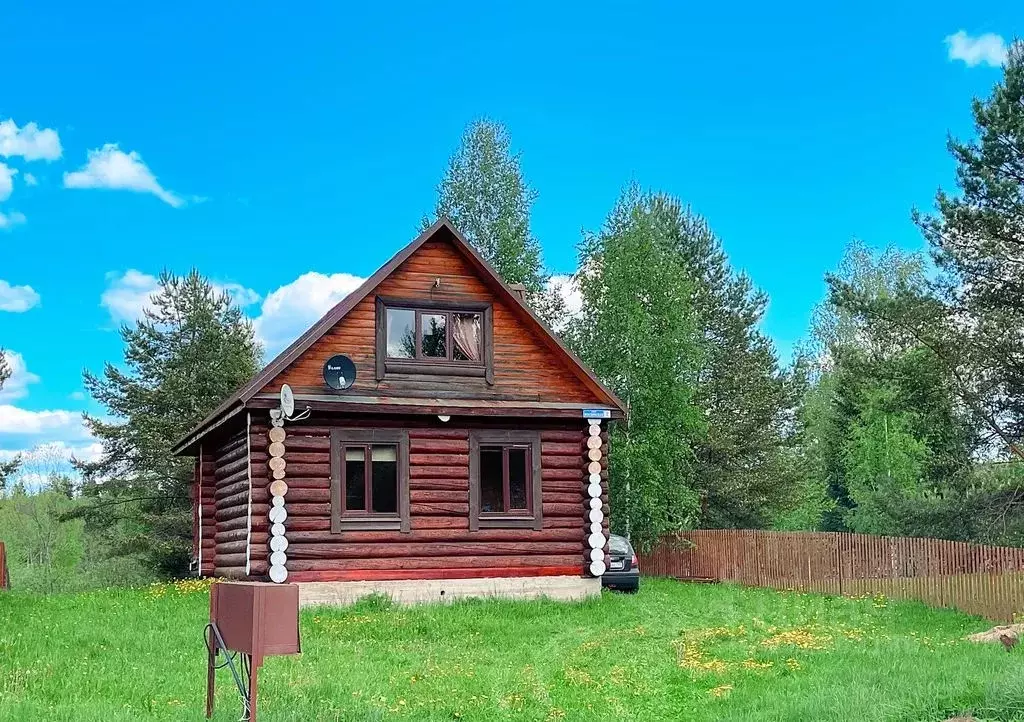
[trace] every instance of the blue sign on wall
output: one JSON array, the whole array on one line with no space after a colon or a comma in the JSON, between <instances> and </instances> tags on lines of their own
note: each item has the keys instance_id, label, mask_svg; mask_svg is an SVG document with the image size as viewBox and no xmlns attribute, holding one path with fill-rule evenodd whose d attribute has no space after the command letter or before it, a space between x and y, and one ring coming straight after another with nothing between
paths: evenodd
<instances>
[{"instance_id":1,"label":"blue sign on wall","mask_svg":"<svg viewBox=\"0 0 1024 722\"><path fill-rule=\"evenodd\" d=\"M583 418L590 419L607 419L611 418L611 411L608 409L583 409Z\"/></svg>"}]
</instances>

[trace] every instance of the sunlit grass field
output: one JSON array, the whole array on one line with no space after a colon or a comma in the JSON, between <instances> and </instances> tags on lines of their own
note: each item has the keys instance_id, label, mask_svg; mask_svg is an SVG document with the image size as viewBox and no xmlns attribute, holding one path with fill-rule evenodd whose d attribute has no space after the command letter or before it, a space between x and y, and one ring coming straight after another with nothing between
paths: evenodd
<instances>
[{"instance_id":1,"label":"sunlit grass field","mask_svg":"<svg viewBox=\"0 0 1024 722\"><path fill-rule=\"evenodd\" d=\"M402 609L374 599L347 609L314 609L301 614L302 655L268 659L260 675L260 720L670 720L940 720L968 711L983 719L1024 720L1024 645L1008 654L999 646L970 644L961 637L992 625L984 620L880 598L846 599L718 585L690 585L664 580L645 580L639 595L605 594L599 599L577 604L490 601ZM0 720L195 720L202 719L206 656L201 635L208 612L208 595L201 581L145 588L48 597L0 593ZM236 720L241 709L227 670L218 673L217 720Z\"/></svg>"}]
</instances>

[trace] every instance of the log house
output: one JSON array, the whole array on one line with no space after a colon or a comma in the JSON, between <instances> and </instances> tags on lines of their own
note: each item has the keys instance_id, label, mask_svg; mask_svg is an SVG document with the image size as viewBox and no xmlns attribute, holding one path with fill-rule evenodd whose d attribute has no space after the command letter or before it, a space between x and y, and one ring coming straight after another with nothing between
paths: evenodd
<instances>
[{"instance_id":1,"label":"log house","mask_svg":"<svg viewBox=\"0 0 1024 722\"><path fill-rule=\"evenodd\" d=\"M577 598L599 593L608 536L607 423L624 415L623 405L526 305L521 288L510 287L448 222L442 219L420 235L223 403L174 447L177 454L196 457L193 497L194 563L202 576L299 583L303 603L344 602L377 590L408 601L485 594ZM286 419L280 410L285 385L294 399L294 412Z\"/></svg>"}]
</instances>

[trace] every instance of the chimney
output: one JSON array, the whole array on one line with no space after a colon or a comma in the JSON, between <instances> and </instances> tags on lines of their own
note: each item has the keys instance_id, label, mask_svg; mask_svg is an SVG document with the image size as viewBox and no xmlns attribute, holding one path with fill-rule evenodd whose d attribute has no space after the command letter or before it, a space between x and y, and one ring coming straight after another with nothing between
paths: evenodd
<instances>
[{"instance_id":1,"label":"chimney","mask_svg":"<svg viewBox=\"0 0 1024 722\"><path fill-rule=\"evenodd\" d=\"M524 303L526 302L526 288L524 284L518 283L510 283L509 286L513 293L518 299Z\"/></svg>"}]
</instances>

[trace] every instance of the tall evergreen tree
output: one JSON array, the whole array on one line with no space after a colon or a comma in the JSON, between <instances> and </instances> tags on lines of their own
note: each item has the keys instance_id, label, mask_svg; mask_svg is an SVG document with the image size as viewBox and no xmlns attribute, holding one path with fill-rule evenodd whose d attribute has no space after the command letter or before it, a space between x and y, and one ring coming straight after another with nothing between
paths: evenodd
<instances>
[{"instance_id":1,"label":"tall evergreen tree","mask_svg":"<svg viewBox=\"0 0 1024 722\"><path fill-rule=\"evenodd\" d=\"M685 208L678 213L673 231L673 245L694 284L694 306L701 350L693 403L702 410L706 426L705 433L694 441L696 482L702 494L702 526L764 528L793 503L799 482L787 453L795 427L789 416L796 403L794 384L779 368L772 342L758 329L768 298L754 287L747 275L733 273L718 238L712 232L705 219Z\"/></svg>"},{"instance_id":2,"label":"tall evergreen tree","mask_svg":"<svg viewBox=\"0 0 1024 722\"><path fill-rule=\"evenodd\" d=\"M542 263L540 246L530 229L530 209L537 195L523 177L519 155L512 153L507 130L498 122L482 119L470 124L464 133L459 147L449 161L448 167L438 187L438 199L434 214L435 218L448 217L506 282L524 284L530 305L546 320L555 321L561 309L560 297L547 289L549 277Z\"/></svg>"},{"instance_id":3,"label":"tall evergreen tree","mask_svg":"<svg viewBox=\"0 0 1024 722\"><path fill-rule=\"evenodd\" d=\"M219 292L195 270L182 278L165 272L143 318L132 326L122 326L121 335L125 345L123 366L107 363L101 376L85 371L85 388L107 411L107 417L85 416L88 427L104 448L98 461L79 465L85 476L83 494L94 497L94 503L83 508L86 516L101 525L111 518L125 520L122 548L143 552L154 566L167 573L181 573L187 568L191 530L188 490L193 462L170 455L171 446L204 418L221 400L256 372L262 353L251 324L226 294Z\"/></svg>"},{"instance_id":4,"label":"tall evergreen tree","mask_svg":"<svg viewBox=\"0 0 1024 722\"><path fill-rule=\"evenodd\" d=\"M580 269L577 278L583 301L583 311L571 323L566 334L582 356L627 404L628 419L613 426L611 441L610 491L614 510L613 526L644 547L666 532L693 526L699 517L699 496L694 480L694 458L690 440L700 433L701 417L692 400L699 352L699 336L693 303L694 287L689 273L675 247L681 210L676 200L663 196L642 193L634 186L623 194L600 232L586 237L580 247Z\"/></svg>"},{"instance_id":5,"label":"tall evergreen tree","mask_svg":"<svg viewBox=\"0 0 1024 722\"><path fill-rule=\"evenodd\" d=\"M900 315L897 321L920 336L944 360L957 382L962 398L1007 450L1024 460L1024 246L1024 44L1013 43L1004 70L1004 76L987 99L972 102L976 136L972 141L949 140L949 149L957 163L958 197L939 191L936 215L914 214L931 247L934 259L946 275L936 286L937 295L946 308L930 314L927 306ZM935 323L940 312L946 323Z\"/></svg>"},{"instance_id":6,"label":"tall evergreen tree","mask_svg":"<svg viewBox=\"0 0 1024 722\"><path fill-rule=\"evenodd\" d=\"M7 359L3 348L0 348L0 390L2 390L4 384L10 377L11 373L11 369Z\"/></svg>"}]
</instances>

